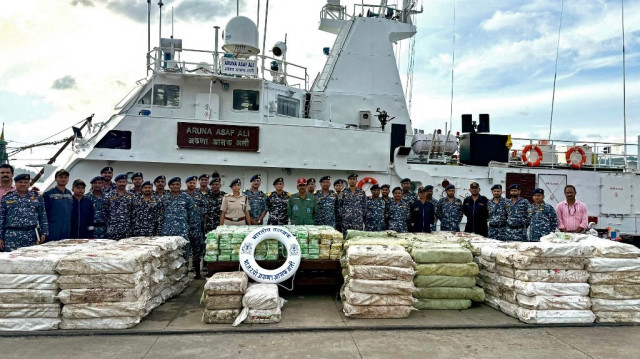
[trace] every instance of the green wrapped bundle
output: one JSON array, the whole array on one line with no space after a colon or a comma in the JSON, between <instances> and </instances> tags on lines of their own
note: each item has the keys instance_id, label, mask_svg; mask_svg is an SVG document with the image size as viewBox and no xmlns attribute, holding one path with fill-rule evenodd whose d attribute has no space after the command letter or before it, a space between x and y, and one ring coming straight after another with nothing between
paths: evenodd
<instances>
[{"instance_id":1,"label":"green wrapped bundle","mask_svg":"<svg viewBox=\"0 0 640 359\"><path fill-rule=\"evenodd\" d=\"M354 230L348 230L346 236L346 240L350 240L357 237L374 237L378 238L391 237L397 237L397 232L391 230L385 231L373 232Z\"/></svg>"},{"instance_id":2,"label":"green wrapped bundle","mask_svg":"<svg viewBox=\"0 0 640 359\"><path fill-rule=\"evenodd\" d=\"M230 260L233 261L239 261L239 255L233 254L232 253Z\"/></svg>"},{"instance_id":3,"label":"green wrapped bundle","mask_svg":"<svg viewBox=\"0 0 640 359\"><path fill-rule=\"evenodd\" d=\"M231 259L231 255L229 254L221 254L219 255L218 256L218 261L230 261Z\"/></svg>"},{"instance_id":4,"label":"green wrapped bundle","mask_svg":"<svg viewBox=\"0 0 640 359\"><path fill-rule=\"evenodd\" d=\"M450 246L430 246L422 244L423 245L418 244L413 247L410 254L416 263L468 263L473 261L473 256L470 250L456 245Z\"/></svg>"},{"instance_id":5,"label":"green wrapped bundle","mask_svg":"<svg viewBox=\"0 0 640 359\"><path fill-rule=\"evenodd\" d=\"M463 310L467 309L472 305L471 300L465 299L418 299L418 301L412 305L417 309L422 310Z\"/></svg>"},{"instance_id":6,"label":"green wrapped bundle","mask_svg":"<svg viewBox=\"0 0 640 359\"><path fill-rule=\"evenodd\" d=\"M418 288L417 292L412 293L414 297L420 299L467 299L479 302L483 302L485 297L483 289L478 287L470 288L437 287L433 287L429 288Z\"/></svg>"},{"instance_id":7,"label":"green wrapped bundle","mask_svg":"<svg viewBox=\"0 0 640 359\"><path fill-rule=\"evenodd\" d=\"M413 280L415 286L420 288L435 287L450 287L467 288L471 288L475 287L476 283L476 276L471 276L461 277L433 275L434 276L417 275Z\"/></svg>"},{"instance_id":8,"label":"green wrapped bundle","mask_svg":"<svg viewBox=\"0 0 640 359\"><path fill-rule=\"evenodd\" d=\"M435 264L416 264L415 268L418 275L435 275L448 276L463 277L476 276L479 272L479 266L475 263L437 263Z\"/></svg>"},{"instance_id":9,"label":"green wrapped bundle","mask_svg":"<svg viewBox=\"0 0 640 359\"><path fill-rule=\"evenodd\" d=\"M209 262L214 262L218 261L218 257L219 256L215 255L206 254L204 257L204 261Z\"/></svg>"}]
</instances>

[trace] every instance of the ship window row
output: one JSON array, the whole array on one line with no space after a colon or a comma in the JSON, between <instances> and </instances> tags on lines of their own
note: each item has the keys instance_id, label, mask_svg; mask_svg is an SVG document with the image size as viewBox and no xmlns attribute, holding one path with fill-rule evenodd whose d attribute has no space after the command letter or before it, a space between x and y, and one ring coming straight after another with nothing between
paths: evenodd
<instances>
[{"instance_id":1,"label":"ship window row","mask_svg":"<svg viewBox=\"0 0 640 359\"><path fill-rule=\"evenodd\" d=\"M300 100L287 97L286 96L278 95L277 100L277 114L287 116L294 117L298 117L299 110L300 104Z\"/></svg>"},{"instance_id":2,"label":"ship window row","mask_svg":"<svg viewBox=\"0 0 640 359\"><path fill-rule=\"evenodd\" d=\"M153 95L153 106L161 106L176 107L180 106L180 86L176 85L161 84L157 84L153 86L153 92L151 88L137 103L147 105L151 104L151 100Z\"/></svg>"}]
</instances>

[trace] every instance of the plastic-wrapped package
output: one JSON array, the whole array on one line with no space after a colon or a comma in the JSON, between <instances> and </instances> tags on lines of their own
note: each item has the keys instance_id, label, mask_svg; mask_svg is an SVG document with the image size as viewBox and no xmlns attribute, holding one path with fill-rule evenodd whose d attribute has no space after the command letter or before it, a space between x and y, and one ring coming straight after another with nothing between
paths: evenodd
<instances>
[{"instance_id":1,"label":"plastic-wrapped package","mask_svg":"<svg viewBox=\"0 0 640 359\"><path fill-rule=\"evenodd\" d=\"M423 264L416 264L415 268L418 275L437 275L450 276L463 277L474 276L479 273L479 269L476 263L470 262L472 263L445 263Z\"/></svg>"},{"instance_id":2,"label":"plastic-wrapped package","mask_svg":"<svg viewBox=\"0 0 640 359\"><path fill-rule=\"evenodd\" d=\"M280 323L282 314L280 307L272 309L249 309L247 317L244 319L244 323L251 324L263 324Z\"/></svg>"},{"instance_id":3,"label":"plastic-wrapped package","mask_svg":"<svg viewBox=\"0 0 640 359\"><path fill-rule=\"evenodd\" d=\"M58 287L56 283L58 276L54 274L0 274L0 289L25 289L48 290L56 290Z\"/></svg>"},{"instance_id":4,"label":"plastic-wrapped package","mask_svg":"<svg viewBox=\"0 0 640 359\"><path fill-rule=\"evenodd\" d=\"M606 312L596 312L596 323L640 323L640 312L636 311L626 312L620 312L612 311Z\"/></svg>"},{"instance_id":5,"label":"plastic-wrapped package","mask_svg":"<svg viewBox=\"0 0 640 359\"><path fill-rule=\"evenodd\" d=\"M541 295L546 296L555 295L588 296L589 294L589 284L585 283L556 283L534 282L525 282L516 280L514 283L514 288L516 292L528 296L532 296Z\"/></svg>"},{"instance_id":6,"label":"plastic-wrapped package","mask_svg":"<svg viewBox=\"0 0 640 359\"><path fill-rule=\"evenodd\" d=\"M125 329L133 327L141 321L141 317L110 317L100 318L78 319L66 319L64 316L59 326L60 329L84 329L82 330L91 329Z\"/></svg>"},{"instance_id":7,"label":"plastic-wrapped package","mask_svg":"<svg viewBox=\"0 0 640 359\"><path fill-rule=\"evenodd\" d=\"M475 287L476 283L476 278L473 276L464 277L444 276L429 276L417 275L413 280L415 287L447 287L470 288Z\"/></svg>"},{"instance_id":8,"label":"plastic-wrapped package","mask_svg":"<svg viewBox=\"0 0 640 359\"><path fill-rule=\"evenodd\" d=\"M407 318L412 311L417 309L411 306L356 306L345 302L343 305L343 310L346 317L353 318L389 319L396 318Z\"/></svg>"},{"instance_id":9,"label":"plastic-wrapped package","mask_svg":"<svg viewBox=\"0 0 640 359\"><path fill-rule=\"evenodd\" d=\"M408 281L412 280L416 273L413 268L385 266L361 265L348 265L347 267L349 277L357 279L380 280L397 280Z\"/></svg>"},{"instance_id":10,"label":"plastic-wrapped package","mask_svg":"<svg viewBox=\"0 0 640 359\"><path fill-rule=\"evenodd\" d=\"M243 295L215 295L211 296L206 296L204 301L206 309L212 310L231 309L237 309L242 308L242 303Z\"/></svg>"},{"instance_id":11,"label":"plastic-wrapped package","mask_svg":"<svg viewBox=\"0 0 640 359\"><path fill-rule=\"evenodd\" d=\"M347 286L343 293L346 301L352 305L365 306L390 306L388 305L397 306L406 306L414 304L417 300L411 295L392 295L376 294L352 292Z\"/></svg>"},{"instance_id":12,"label":"plastic-wrapped package","mask_svg":"<svg viewBox=\"0 0 640 359\"><path fill-rule=\"evenodd\" d=\"M640 272L604 272L600 273L596 272L591 272L588 281L591 285L596 284L640 284Z\"/></svg>"},{"instance_id":13,"label":"plastic-wrapped package","mask_svg":"<svg viewBox=\"0 0 640 359\"><path fill-rule=\"evenodd\" d=\"M591 299L586 296L526 296L521 294L517 294L517 300L519 305L524 308L538 310L587 310L591 309Z\"/></svg>"},{"instance_id":14,"label":"plastic-wrapped package","mask_svg":"<svg viewBox=\"0 0 640 359\"><path fill-rule=\"evenodd\" d=\"M458 245L452 245L447 247L436 245L427 245L423 244L414 246L411 251L411 255L416 263L467 263L472 262L473 257L471 252L467 249L463 248Z\"/></svg>"},{"instance_id":15,"label":"plastic-wrapped package","mask_svg":"<svg viewBox=\"0 0 640 359\"><path fill-rule=\"evenodd\" d=\"M413 305L416 309L423 310L465 310L471 307L471 300L465 299L419 299Z\"/></svg>"},{"instance_id":16,"label":"plastic-wrapped package","mask_svg":"<svg viewBox=\"0 0 640 359\"><path fill-rule=\"evenodd\" d=\"M130 302L107 302L90 303L72 304L64 305L62 309L62 315L67 319L86 319L112 317L136 317L144 315L147 303L144 301L134 301Z\"/></svg>"},{"instance_id":17,"label":"plastic-wrapped package","mask_svg":"<svg viewBox=\"0 0 640 359\"><path fill-rule=\"evenodd\" d=\"M220 295L239 294L243 294L247 291L248 278L245 272L240 271L238 272L220 272L216 273L210 278L206 282L204 290L207 295Z\"/></svg>"},{"instance_id":18,"label":"plastic-wrapped package","mask_svg":"<svg viewBox=\"0 0 640 359\"><path fill-rule=\"evenodd\" d=\"M411 267L414 265L414 261L403 247L396 245L359 245L355 246L351 245L346 253L346 257L349 264L354 265L367 265L384 266L407 267Z\"/></svg>"},{"instance_id":19,"label":"plastic-wrapped package","mask_svg":"<svg viewBox=\"0 0 640 359\"><path fill-rule=\"evenodd\" d=\"M584 270L556 269L535 269L531 270L514 270L512 274L507 276L521 281L534 282L567 283L586 283L589 277L589 272ZM501 275L511 274L510 273L500 272Z\"/></svg>"},{"instance_id":20,"label":"plastic-wrapped package","mask_svg":"<svg viewBox=\"0 0 640 359\"><path fill-rule=\"evenodd\" d=\"M484 301L484 293L483 289L478 287L470 288L441 287L433 287L431 288L418 288L414 294L414 297L421 299L467 299L479 302Z\"/></svg>"},{"instance_id":21,"label":"plastic-wrapped package","mask_svg":"<svg viewBox=\"0 0 640 359\"><path fill-rule=\"evenodd\" d=\"M606 299L592 298L592 310L595 312L640 312L640 299ZM597 316L600 313L596 313Z\"/></svg>"},{"instance_id":22,"label":"plastic-wrapped package","mask_svg":"<svg viewBox=\"0 0 640 359\"><path fill-rule=\"evenodd\" d=\"M0 303L4 303L9 304L13 303L50 304L57 303L57 298L58 290L45 290L23 289L0 289Z\"/></svg>"},{"instance_id":23,"label":"plastic-wrapped package","mask_svg":"<svg viewBox=\"0 0 640 359\"><path fill-rule=\"evenodd\" d=\"M58 318L60 313L60 304L44 304L40 303L36 304L20 303L2 303L0 306L0 318Z\"/></svg>"},{"instance_id":24,"label":"plastic-wrapped package","mask_svg":"<svg viewBox=\"0 0 640 359\"><path fill-rule=\"evenodd\" d=\"M640 299L640 285L634 284L615 284L609 285L599 284L597 285L591 285L591 294L590 294L592 298L607 299Z\"/></svg>"},{"instance_id":25,"label":"plastic-wrapped package","mask_svg":"<svg viewBox=\"0 0 640 359\"><path fill-rule=\"evenodd\" d=\"M640 258L588 258L586 269L590 272L640 272Z\"/></svg>"},{"instance_id":26,"label":"plastic-wrapped package","mask_svg":"<svg viewBox=\"0 0 640 359\"><path fill-rule=\"evenodd\" d=\"M3 318L0 322L0 331L4 330L7 331L39 331L59 329L58 328L61 319L57 318Z\"/></svg>"},{"instance_id":27,"label":"plastic-wrapped package","mask_svg":"<svg viewBox=\"0 0 640 359\"><path fill-rule=\"evenodd\" d=\"M517 317L525 323L538 324L582 323L592 323L595 319L595 315L589 310L531 310L523 308L518 308L516 311Z\"/></svg>"},{"instance_id":28,"label":"plastic-wrapped package","mask_svg":"<svg viewBox=\"0 0 640 359\"><path fill-rule=\"evenodd\" d=\"M278 287L276 284L252 283L248 288L242 300L242 305L251 309L274 309L282 306L284 300L279 297Z\"/></svg>"},{"instance_id":29,"label":"plastic-wrapped package","mask_svg":"<svg viewBox=\"0 0 640 359\"><path fill-rule=\"evenodd\" d=\"M350 279L346 284L346 288L349 288L353 292L377 294L390 295L409 295L416 291L416 288L412 281L384 280L374 280Z\"/></svg>"}]
</instances>

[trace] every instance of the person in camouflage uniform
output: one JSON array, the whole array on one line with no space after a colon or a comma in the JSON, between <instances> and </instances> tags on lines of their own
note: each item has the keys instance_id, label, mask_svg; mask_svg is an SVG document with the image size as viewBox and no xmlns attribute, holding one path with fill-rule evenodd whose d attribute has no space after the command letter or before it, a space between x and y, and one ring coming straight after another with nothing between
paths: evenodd
<instances>
[{"instance_id":1,"label":"person in camouflage uniform","mask_svg":"<svg viewBox=\"0 0 640 359\"><path fill-rule=\"evenodd\" d=\"M31 178L29 174L21 174L14 177L15 186L15 190L7 193L3 196L0 202L0 252L10 252L19 248L28 246L32 246L45 241L49 231L44 202L43 198L36 192L28 190L29 185Z\"/></svg>"},{"instance_id":2,"label":"person in camouflage uniform","mask_svg":"<svg viewBox=\"0 0 640 359\"><path fill-rule=\"evenodd\" d=\"M124 173L115 177L116 186L116 190L110 192L106 199L105 212L105 217L107 220L107 238L118 240L122 239L131 235L133 214L133 207L134 195L126 191L127 177Z\"/></svg>"},{"instance_id":3,"label":"person in camouflage uniform","mask_svg":"<svg viewBox=\"0 0 640 359\"><path fill-rule=\"evenodd\" d=\"M370 188L372 196L367 198L366 202L365 231L382 231L386 229L386 223L388 215L387 210L387 202L380 197L380 188L378 184L373 184Z\"/></svg>"},{"instance_id":4,"label":"person in camouflage uniform","mask_svg":"<svg viewBox=\"0 0 640 359\"><path fill-rule=\"evenodd\" d=\"M389 203L393 200L392 199L390 196L390 185L388 184L384 184L380 186L381 190L381 197L385 202Z\"/></svg>"},{"instance_id":5,"label":"person in camouflage uniform","mask_svg":"<svg viewBox=\"0 0 640 359\"><path fill-rule=\"evenodd\" d=\"M409 178L405 178L401 180L402 198L403 202L404 202L409 206L418 199L417 193L411 192L410 187L411 189L411 181Z\"/></svg>"},{"instance_id":6,"label":"person in camouflage uniform","mask_svg":"<svg viewBox=\"0 0 640 359\"><path fill-rule=\"evenodd\" d=\"M142 195L142 183L144 182L144 178L142 173L141 172L137 172L132 175L131 180L134 187L129 190L129 192L137 197Z\"/></svg>"},{"instance_id":7,"label":"person in camouflage uniform","mask_svg":"<svg viewBox=\"0 0 640 359\"><path fill-rule=\"evenodd\" d=\"M344 190L345 182L345 181L341 179L338 179L334 181L333 185L335 193L336 198L335 201L335 224L334 228L337 230L342 232L342 228L341 219L338 209L338 198L340 193Z\"/></svg>"},{"instance_id":8,"label":"person in camouflage uniform","mask_svg":"<svg viewBox=\"0 0 640 359\"><path fill-rule=\"evenodd\" d=\"M364 219L366 211L366 195L364 191L357 187L357 174L353 173L348 176L348 187L341 192L338 197L338 213L340 218L341 230L345 232L350 229L357 230L363 230L364 226Z\"/></svg>"},{"instance_id":9,"label":"person in camouflage uniform","mask_svg":"<svg viewBox=\"0 0 640 359\"><path fill-rule=\"evenodd\" d=\"M455 197L455 187L453 184L449 184L445 189L446 193L446 197L439 199L436 209L436 215L441 224L439 228L443 231L449 231L460 232L460 223L463 216L462 201Z\"/></svg>"},{"instance_id":10,"label":"person in camouflage uniform","mask_svg":"<svg viewBox=\"0 0 640 359\"><path fill-rule=\"evenodd\" d=\"M315 221L315 225L328 225L336 228L336 204L337 196L335 192L330 189L331 183L330 176L324 176L320 178L321 190L317 191L315 195L317 202L318 212Z\"/></svg>"},{"instance_id":11,"label":"person in camouflage uniform","mask_svg":"<svg viewBox=\"0 0 640 359\"><path fill-rule=\"evenodd\" d=\"M199 190L203 196L207 197L205 196L210 192L209 185L209 176L207 174L203 174L198 177L199 186Z\"/></svg>"},{"instance_id":12,"label":"person in camouflage uniform","mask_svg":"<svg viewBox=\"0 0 640 359\"><path fill-rule=\"evenodd\" d=\"M166 191L165 189L166 185L166 177L163 175L158 175L154 180L154 184L155 188L154 195L161 199L163 199L169 196L170 196L170 191Z\"/></svg>"},{"instance_id":13,"label":"person in camouflage uniform","mask_svg":"<svg viewBox=\"0 0 640 359\"><path fill-rule=\"evenodd\" d=\"M134 236L156 236L160 235L164 218L164 209L162 201L156 196L152 194L152 185L150 181L144 181L141 186L141 195L135 198L133 205L133 211L134 215L132 232Z\"/></svg>"},{"instance_id":14,"label":"person in camouflage uniform","mask_svg":"<svg viewBox=\"0 0 640 359\"><path fill-rule=\"evenodd\" d=\"M243 191L243 193L248 199L250 209L249 213L251 218L247 219L248 225L259 225L263 224L263 220L266 214L267 208L267 197L265 193L259 189L261 184L261 176L258 174L256 174L250 178L251 188Z\"/></svg>"},{"instance_id":15,"label":"person in camouflage uniform","mask_svg":"<svg viewBox=\"0 0 640 359\"><path fill-rule=\"evenodd\" d=\"M275 190L268 194L267 195L267 205L269 216L267 224L270 225L284 225L288 224L289 220L287 209L290 193L283 190L284 185L284 181L282 177L278 177L273 182Z\"/></svg>"},{"instance_id":16,"label":"person in camouflage uniform","mask_svg":"<svg viewBox=\"0 0 640 359\"><path fill-rule=\"evenodd\" d=\"M219 176L210 178L212 179L209 181L210 187L210 191L206 194L207 204L207 211L205 215L205 233L208 233L216 229L220 223L221 209L223 198L226 194L226 192L220 190L221 186L221 180Z\"/></svg>"},{"instance_id":17,"label":"person in camouflage uniform","mask_svg":"<svg viewBox=\"0 0 640 359\"><path fill-rule=\"evenodd\" d=\"M101 170L100 175L103 179L103 193L106 195L110 193L111 192L116 190L116 186L115 182L112 182L113 174L114 171L112 167L108 166L106 166Z\"/></svg>"},{"instance_id":18,"label":"person in camouflage uniform","mask_svg":"<svg viewBox=\"0 0 640 359\"><path fill-rule=\"evenodd\" d=\"M307 179L307 186L306 193L314 196L316 195L318 191L316 189L316 182L315 178L311 178Z\"/></svg>"},{"instance_id":19,"label":"person in camouflage uniform","mask_svg":"<svg viewBox=\"0 0 640 359\"><path fill-rule=\"evenodd\" d=\"M499 183L491 187L493 198L488 203L488 210L489 214L488 221L489 226L488 237L494 239L505 241L507 240L506 232L507 220L508 216L507 211L508 200L502 197L502 187Z\"/></svg>"},{"instance_id":20,"label":"person in camouflage uniform","mask_svg":"<svg viewBox=\"0 0 640 359\"><path fill-rule=\"evenodd\" d=\"M544 190L540 188L536 188L532 193L534 203L529 206L529 218L531 219L529 229L530 233L529 237L531 242L532 241L538 242L542 236L552 233L557 229L558 223L558 218L555 209L550 205L544 202Z\"/></svg>"},{"instance_id":21,"label":"person in camouflage uniform","mask_svg":"<svg viewBox=\"0 0 640 359\"><path fill-rule=\"evenodd\" d=\"M401 187L397 187L392 190L393 196L393 200L388 205L386 221L388 229L400 233L404 233L408 232L408 225L410 217L410 213L409 209L410 205L406 203L406 198L403 198L403 190Z\"/></svg>"},{"instance_id":22,"label":"person in camouflage uniform","mask_svg":"<svg viewBox=\"0 0 640 359\"><path fill-rule=\"evenodd\" d=\"M106 203L106 196L103 192L103 180L101 176L95 176L90 182L92 189L86 196L93 204L94 212L94 238L100 239L101 238L105 238L107 226L104 212Z\"/></svg>"},{"instance_id":23,"label":"person in camouflage uniform","mask_svg":"<svg viewBox=\"0 0 640 359\"><path fill-rule=\"evenodd\" d=\"M207 203L206 198L197 187L197 176L190 176L185 179L186 189L185 193L192 197L196 208L195 212L197 220L197 226L191 228L189 236L190 243L198 243L200 247L200 253L203 253L205 248L203 228L204 217L207 211ZM196 262L195 257L193 262L194 268L200 268L200 257Z\"/></svg>"},{"instance_id":24,"label":"person in camouflage uniform","mask_svg":"<svg viewBox=\"0 0 640 359\"><path fill-rule=\"evenodd\" d=\"M520 193L520 185L516 184L512 184L509 189L510 190L511 200L507 202L506 208L508 217L507 222L506 236L508 241L527 241L527 229L530 223L529 210L529 201L519 197Z\"/></svg>"},{"instance_id":25,"label":"person in camouflage uniform","mask_svg":"<svg viewBox=\"0 0 640 359\"><path fill-rule=\"evenodd\" d=\"M437 200L433 198L434 188L432 185L428 185L424 187L426 195L426 200L432 203L433 205L434 212L434 216L432 224L430 226L431 232L436 232L437 228L437 220L438 222L436 210L438 202Z\"/></svg>"}]
</instances>

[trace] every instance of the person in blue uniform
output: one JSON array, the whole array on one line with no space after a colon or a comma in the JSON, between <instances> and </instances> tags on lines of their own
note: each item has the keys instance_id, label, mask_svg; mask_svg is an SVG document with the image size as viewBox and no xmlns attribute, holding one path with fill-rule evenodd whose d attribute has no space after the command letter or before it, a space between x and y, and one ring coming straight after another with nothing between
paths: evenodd
<instances>
[{"instance_id":1,"label":"person in blue uniform","mask_svg":"<svg viewBox=\"0 0 640 359\"><path fill-rule=\"evenodd\" d=\"M402 200L409 206L418 199L418 197L415 193L411 191L411 179L407 178L405 178L401 180L402 195Z\"/></svg>"},{"instance_id":2,"label":"person in blue uniform","mask_svg":"<svg viewBox=\"0 0 640 359\"><path fill-rule=\"evenodd\" d=\"M142 173L140 172L135 172L131 177L131 181L134 187L129 190L129 193L136 195L134 196L138 196L142 195L142 184L144 181L144 177Z\"/></svg>"},{"instance_id":3,"label":"person in blue uniform","mask_svg":"<svg viewBox=\"0 0 640 359\"><path fill-rule=\"evenodd\" d=\"M56 186L43 194L49 227L49 232L48 241L55 241L69 238L71 229L71 214L73 205L72 194L66 187L69 180L69 174L66 170L62 169L55 173Z\"/></svg>"},{"instance_id":4,"label":"person in blue uniform","mask_svg":"<svg viewBox=\"0 0 640 359\"><path fill-rule=\"evenodd\" d=\"M462 205L462 201L455 197L455 187L453 184L449 184L445 189L446 193L446 197L439 199L436 210L436 214L441 224L440 229L443 231L449 231L460 232L460 223L463 216Z\"/></svg>"},{"instance_id":5,"label":"person in blue uniform","mask_svg":"<svg viewBox=\"0 0 640 359\"><path fill-rule=\"evenodd\" d=\"M533 189L532 195L534 203L529 206L529 216L531 220L529 228L530 233L529 235L530 241L540 241L541 237L554 232L557 228L558 222L557 214L553 206L547 204L544 200L544 190L540 188Z\"/></svg>"},{"instance_id":6,"label":"person in blue uniform","mask_svg":"<svg viewBox=\"0 0 640 359\"><path fill-rule=\"evenodd\" d=\"M366 202L365 231L382 231L386 229L387 209L387 202L380 197L380 187L377 183L370 187L371 197L367 198Z\"/></svg>"},{"instance_id":7,"label":"person in blue uniform","mask_svg":"<svg viewBox=\"0 0 640 359\"><path fill-rule=\"evenodd\" d=\"M86 186L85 182L80 179L76 179L72 184L73 196L73 203L71 219L71 234L69 238L87 238L89 239L94 238L94 209L92 201L84 195L85 193Z\"/></svg>"},{"instance_id":8,"label":"person in blue uniform","mask_svg":"<svg viewBox=\"0 0 640 359\"><path fill-rule=\"evenodd\" d=\"M314 178L311 178L307 179L307 186L306 193L314 196L316 195L318 191L316 189L316 179Z\"/></svg>"},{"instance_id":9,"label":"person in blue uniform","mask_svg":"<svg viewBox=\"0 0 640 359\"><path fill-rule=\"evenodd\" d=\"M336 198L335 203L336 208L335 209L335 224L334 228L337 230L342 232L342 225L338 207L338 198L340 194L344 189L345 185L345 181L342 179L338 179L333 182L333 186Z\"/></svg>"},{"instance_id":10,"label":"person in blue uniform","mask_svg":"<svg viewBox=\"0 0 640 359\"><path fill-rule=\"evenodd\" d=\"M263 224L263 220L266 215L267 211L267 197L265 193L259 189L261 184L261 178L260 174L256 174L250 178L251 189L246 189L243 193L248 199L250 210L250 217L248 220L248 224L253 225L259 225Z\"/></svg>"},{"instance_id":11,"label":"person in blue uniform","mask_svg":"<svg viewBox=\"0 0 640 359\"><path fill-rule=\"evenodd\" d=\"M364 230L364 221L366 210L366 195L364 191L357 187L357 173L353 173L348 176L347 181L348 185L338 196L338 213L340 218L341 230L345 232L351 229L356 230Z\"/></svg>"},{"instance_id":12,"label":"person in blue uniform","mask_svg":"<svg viewBox=\"0 0 640 359\"><path fill-rule=\"evenodd\" d=\"M163 175L158 175L154 180L154 184L155 188L154 193L158 198L163 199L168 196L169 196L169 191L165 190L166 186L166 177Z\"/></svg>"},{"instance_id":13,"label":"person in blue uniform","mask_svg":"<svg viewBox=\"0 0 640 359\"><path fill-rule=\"evenodd\" d=\"M205 174L202 174L198 177L199 189L202 195L206 196L210 191L209 186L209 175Z\"/></svg>"},{"instance_id":14,"label":"person in blue uniform","mask_svg":"<svg viewBox=\"0 0 640 359\"><path fill-rule=\"evenodd\" d=\"M529 201L520 197L521 189L519 184L512 184L509 188L511 200L507 202L507 212L508 216L507 221L507 228L506 232L507 240L512 241L527 241L527 230L530 224L529 209Z\"/></svg>"},{"instance_id":15,"label":"person in blue uniform","mask_svg":"<svg viewBox=\"0 0 640 359\"><path fill-rule=\"evenodd\" d=\"M162 227L164 216L164 209L163 204L159 197L155 196L153 193L153 186L150 181L144 181L141 186L141 195L136 197L133 204L133 225L132 232L133 236L159 236Z\"/></svg>"},{"instance_id":16,"label":"person in blue uniform","mask_svg":"<svg viewBox=\"0 0 640 359\"><path fill-rule=\"evenodd\" d=\"M290 193L283 190L284 186L284 180L282 177L278 177L272 182L275 190L267 194L267 204L269 215L267 225L287 225L289 220L288 213L288 202L291 195Z\"/></svg>"},{"instance_id":17,"label":"person in blue uniform","mask_svg":"<svg viewBox=\"0 0 640 359\"><path fill-rule=\"evenodd\" d=\"M195 213L197 220L197 225L191 228L189 235L190 242L198 244L201 248L199 253L203 253L205 248L204 243L203 223L205 215L207 211L207 202L206 198L199 189L197 182L198 178L196 175L187 177L185 181L186 187L185 193L192 197L196 208ZM197 263L194 256L194 260L193 264L194 268L201 268L199 257Z\"/></svg>"},{"instance_id":18,"label":"person in blue uniform","mask_svg":"<svg viewBox=\"0 0 640 359\"><path fill-rule=\"evenodd\" d=\"M488 237L494 239L505 241L507 240L506 229L508 216L507 211L508 200L502 197L502 187L499 183L491 187L493 199L488 202Z\"/></svg>"},{"instance_id":19,"label":"person in blue uniform","mask_svg":"<svg viewBox=\"0 0 640 359\"><path fill-rule=\"evenodd\" d=\"M94 229L93 238L105 238L106 232L106 220L104 216L104 208L106 201L106 196L103 192L103 180L101 176L96 176L90 180L91 191L84 196L92 202L94 214Z\"/></svg>"},{"instance_id":20,"label":"person in blue uniform","mask_svg":"<svg viewBox=\"0 0 640 359\"><path fill-rule=\"evenodd\" d=\"M28 246L32 246L45 241L49 231L46 212L43 198L37 193L33 191L29 191L29 186L31 178L29 174L20 174L14 177L15 190L5 194L0 201L0 251L10 252L19 248Z\"/></svg>"},{"instance_id":21,"label":"person in blue uniform","mask_svg":"<svg viewBox=\"0 0 640 359\"><path fill-rule=\"evenodd\" d=\"M116 186L115 182L112 182L112 180L114 172L113 167L109 166L106 166L101 170L100 175L103 179L103 184L104 188L103 190L104 194L108 194L110 192L115 190Z\"/></svg>"},{"instance_id":22,"label":"person in blue uniform","mask_svg":"<svg viewBox=\"0 0 640 359\"><path fill-rule=\"evenodd\" d=\"M115 177L116 189L110 192L107 196L105 208L105 217L107 221L107 238L118 240L122 239L131 235L132 228L134 195L126 191L127 179L126 174L120 174Z\"/></svg>"},{"instance_id":23,"label":"person in blue uniform","mask_svg":"<svg viewBox=\"0 0 640 359\"><path fill-rule=\"evenodd\" d=\"M409 231L417 233L419 232L428 233L432 233L433 224L435 221L435 206L433 202L427 198L428 190L424 187L418 187L418 199L411 204L410 209L410 221L409 219L410 226Z\"/></svg>"},{"instance_id":24,"label":"person in blue uniform","mask_svg":"<svg viewBox=\"0 0 640 359\"><path fill-rule=\"evenodd\" d=\"M408 232L409 219L410 215L409 208L409 204L406 203L407 199L403 196L404 194L401 187L397 187L392 190L393 200L387 205L387 229L400 233L404 233Z\"/></svg>"},{"instance_id":25,"label":"person in blue uniform","mask_svg":"<svg viewBox=\"0 0 640 359\"><path fill-rule=\"evenodd\" d=\"M330 176L324 176L320 178L320 183L321 189L317 191L316 196L318 211L315 221L315 225L328 225L336 228L336 205L337 197L336 192L330 189L331 184L331 180Z\"/></svg>"},{"instance_id":26,"label":"person in blue uniform","mask_svg":"<svg viewBox=\"0 0 640 359\"><path fill-rule=\"evenodd\" d=\"M384 184L380 186L381 190L381 197L385 202L390 203L392 199L390 195L391 190L389 184Z\"/></svg>"},{"instance_id":27,"label":"person in blue uniform","mask_svg":"<svg viewBox=\"0 0 640 359\"><path fill-rule=\"evenodd\" d=\"M227 193L221 190L221 180L219 176L212 176L209 182L210 186L210 190L207 194L206 197L208 201L207 207L207 211L205 215L205 233L215 230L218 226L220 222L221 213L221 209L223 198Z\"/></svg>"},{"instance_id":28,"label":"person in blue uniform","mask_svg":"<svg viewBox=\"0 0 640 359\"><path fill-rule=\"evenodd\" d=\"M488 236L488 228L487 224L488 214L488 205L487 207L488 199L484 196L480 194L480 188L478 182L472 182L469 188L471 195L465 198L463 202L463 212L467 219L464 231L470 233L475 233L484 236Z\"/></svg>"}]
</instances>

